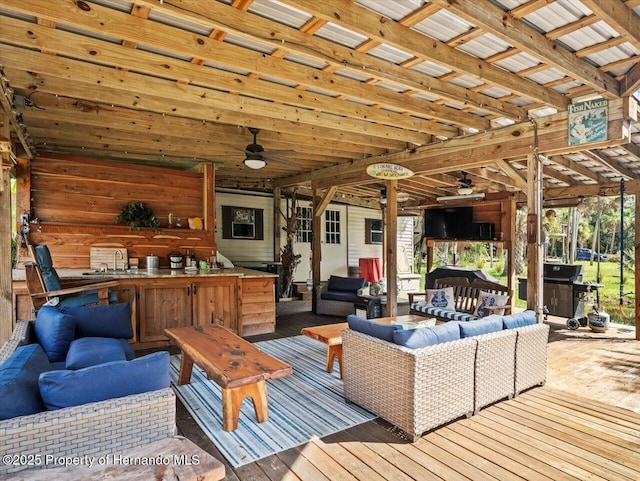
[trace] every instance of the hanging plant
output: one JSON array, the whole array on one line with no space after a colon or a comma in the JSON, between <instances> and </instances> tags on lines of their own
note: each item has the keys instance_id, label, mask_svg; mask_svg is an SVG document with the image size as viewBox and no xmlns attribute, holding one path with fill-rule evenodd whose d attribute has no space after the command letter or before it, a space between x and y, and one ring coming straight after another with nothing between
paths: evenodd
<instances>
[{"instance_id":1,"label":"hanging plant","mask_svg":"<svg viewBox=\"0 0 640 481\"><path fill-rule=\"evenodd\" d=\"M152 210L142 202L132 201L122 207L120 214L114 218L116 224L124 223L132 229L140 230L141 227L150 227L155 230L159 225L159 221L154 215Z\"/></svg>"}]
</instances>

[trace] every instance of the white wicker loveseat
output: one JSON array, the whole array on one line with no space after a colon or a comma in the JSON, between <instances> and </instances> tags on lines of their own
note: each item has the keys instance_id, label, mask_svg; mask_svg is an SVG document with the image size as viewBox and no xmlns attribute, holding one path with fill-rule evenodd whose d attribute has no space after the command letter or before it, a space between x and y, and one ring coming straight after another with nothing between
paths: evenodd
<instances>
[{"instance_id":1,"label":"white wicker loveseat","mask_svg":"<svg viewBox=\"0 0 640 481\"><path fill-rule=\"evenodd\" d=\"M0 476L25 469L45 467L61 457L105 456L154 442L174 435L176 430L175 395L171 388L167 388L53 411L47 411L0 421L0 454L4 456L0 467ZM31 321L22 321L17 324L12 336L0 349L0 366L19 347L32 342L33 330ZM14 462L5 462L13 457Z\"/></svg>"},{"instance_id":2,"label":"white wicker loveseat","mask_svg":"<svg viewBox=\"0 0 640 481\"><path fill-rule=\"evenodd\" d=\"M513 328L414 349L406 347L351 329L343 331L344 394L346 399L368 410L403 430L411 441L416 441L425 432L462 416L471 416L481 408L502 399L511 398L526 389L544 383L546 379L546 349L548 340L549 326L544 324L534 324L523 327Z\"/></svg>"}]
</instances>

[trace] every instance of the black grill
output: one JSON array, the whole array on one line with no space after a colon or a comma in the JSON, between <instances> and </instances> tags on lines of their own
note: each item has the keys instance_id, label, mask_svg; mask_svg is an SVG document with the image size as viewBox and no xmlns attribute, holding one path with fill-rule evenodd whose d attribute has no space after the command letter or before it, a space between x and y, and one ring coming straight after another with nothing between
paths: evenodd
<instances>
[{"instance_id":1,"label":"black grill","mask_svg":"<svg viewBox=\"0 0 640 481\"><path fill-rule=\"evenodd\" d=\"M584 303L586 295L589 291L597 295L598 288L603 286L599 284L583 283L583 265L545 263L543 267L543 304L549 314L562 317L580 319L586 316ZM527 297L527 278L519 278L518 297L524 301Z\"/></svg>"}]
</instances>

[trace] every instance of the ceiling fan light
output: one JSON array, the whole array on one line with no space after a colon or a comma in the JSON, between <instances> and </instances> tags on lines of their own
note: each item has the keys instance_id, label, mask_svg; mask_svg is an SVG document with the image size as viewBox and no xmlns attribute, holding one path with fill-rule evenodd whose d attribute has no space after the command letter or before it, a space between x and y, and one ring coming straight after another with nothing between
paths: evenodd
<instances>
[{"instance_id":1,"label":"ceiling fan light","mask_svg":"<svg viewBox=\"0 0 640 481\"><path fill-rule=\"evenodd\" d=\"M459 187L457 191L459 195L469 195L473 193L473 188L468 186L464 186L466 187Z\"/></svg>"},{"instance_id":2,"label":"ceiling fan light","mask_svg":"<svg viewBox=\"0 0 640 481\"><path fill-rule=\"evenodd\" d=\"M246 158L243 162L248 168L256 170L264 168L267 164L267 162L261 159L255 159Z\"/></svg>"}]
</instances>

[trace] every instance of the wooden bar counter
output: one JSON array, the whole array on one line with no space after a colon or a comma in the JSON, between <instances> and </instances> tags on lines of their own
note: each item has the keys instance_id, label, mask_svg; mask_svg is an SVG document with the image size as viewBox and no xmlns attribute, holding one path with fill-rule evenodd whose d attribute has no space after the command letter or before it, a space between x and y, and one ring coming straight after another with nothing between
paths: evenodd
<instances>
[{"instance_id":1,"label":"wooden bar counter","mask_svg":"<svg viewBox=\"0 0 640 481\"><path fill-rule=\"evenodd\" d=\"M117 293L119 302L130 302L132 307L132 320L134 324L134 348L141 349L168 345L169 341L164 332L166 328L189 326L221 325L242 337L273 332L275 328L275 274L237 267L226 269L212 269L190 272L180 269L146 269L101 273L85 269L58 269L62 281L66 278L93 280L111 278L119 281L118 287L111 289ZM17 320L32 318L28 294L20 289L25 270L14 270L14 283Z\"/></svg>"}]
</instances>

